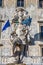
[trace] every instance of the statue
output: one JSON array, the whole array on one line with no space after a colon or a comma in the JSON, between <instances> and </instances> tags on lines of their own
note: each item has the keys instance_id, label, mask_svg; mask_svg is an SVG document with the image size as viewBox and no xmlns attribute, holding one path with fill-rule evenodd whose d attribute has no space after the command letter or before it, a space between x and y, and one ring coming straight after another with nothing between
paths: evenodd
<instances>
[{"instance_id":1,"label":"statue","mask_svg":"<svg viewBox=\"0 0 43 65\"><path fill-rule=\"evenodd\" d=\"M17 63L21 63L22 60L24 55L25 55L25 53L27 49L27 45L30 41L29 28L29 26L23 25L21 24L23 16L22 12L20 11L18 12L19 20L18 18L19 23L17 28L16 31L14 31L11 35L11 36L13 39L12 38L13 48L13 56L17 58L16 59Z\"/></svg>"}]
</instances>

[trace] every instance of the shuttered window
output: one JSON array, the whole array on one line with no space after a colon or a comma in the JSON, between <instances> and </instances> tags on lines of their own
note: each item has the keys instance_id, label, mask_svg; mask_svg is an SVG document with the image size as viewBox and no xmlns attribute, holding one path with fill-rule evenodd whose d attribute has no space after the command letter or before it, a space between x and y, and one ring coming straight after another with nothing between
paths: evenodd
<instances>
[{"instance_id":1,"label":"shuttered window","mask_svg":"<svg viewBox=\"0 0 43 65\"><path fill-rule=\"evenodd\" d=\"M39 7L42 8L43 8L43 0L39 0Z\"/></svg>"},{"instance_id":2,"label":"shuttered window","mask_svg":"<svg viewBox=\"0 0 43 65\"><path fill-rule=\"evenodd\" d=\"M42 49L42 57L43 55L43 47Z\"/></svg>"},{"instance_id":3,"label":"shuttered window","mask_svg":"<svg viewBox=\"0 0 43 65\"><path fill-rule=\"evenodd\" d=\"M0 0L0 8L2 5L2 0Z\"/></svg>"},{"instance_id":4,"label":"shuttered window","mask_svg":"<svg viewBox=\"0 0 43 65\"><path fill-rule=\"evenodd\" d=\"M1 39L1 34L2 22L0 22L0 37Z\"/></svg>"},{"instance_id":5,"label":"shuttered window","mask_svg":"<svg viewBox=\"0 0 43 65\"><path fill-rule=\"evenodd\" d=\"M17 0L17 7L24 7L24 0Z\"/></svg>"},{"instance_id":6,"label":"shuttered window","mask_svg":"<svg viewBox=\"0 0 43 65\"><path fill-rule=\"evenodd\" d=\"M41 31L40 36L41 39L43 39L43 26L40 26Z\"/></svg>"}]
</instances>

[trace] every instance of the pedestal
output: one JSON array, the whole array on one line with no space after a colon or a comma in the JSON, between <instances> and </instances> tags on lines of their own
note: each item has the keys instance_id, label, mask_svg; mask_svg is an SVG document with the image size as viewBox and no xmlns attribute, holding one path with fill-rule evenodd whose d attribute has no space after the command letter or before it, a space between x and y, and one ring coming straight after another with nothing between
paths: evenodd
<instances>
[{"instance_id":1,"label":"pedestal","mask_svg":"<svg viewBox=\"0 0 43 65\"><path fill-rule=\"evenodd\" d=\"M9 63L11 64L6 64L9 65L27 65L25 64L19 64Z\"/></svg>"}]
</instances>

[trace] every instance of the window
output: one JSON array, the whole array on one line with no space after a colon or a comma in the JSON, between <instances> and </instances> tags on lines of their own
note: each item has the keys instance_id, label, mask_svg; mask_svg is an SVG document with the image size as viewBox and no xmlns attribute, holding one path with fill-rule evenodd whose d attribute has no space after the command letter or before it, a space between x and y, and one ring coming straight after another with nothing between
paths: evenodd
<instances>
[{"instance_id":1,"label":"window","mask_svg":"<svg viewBox=\"0 0 43 65\"><path fill-rule=\"evenodd\" d=\"M43 56L43 47L42 49L42 58ZM43 57L41 62L43 63Z\"/></svg>"},{"instance_id":2,"label":"window","mask_svg":"<svg viewBox=\"0 0 43 65\"><path fill-rule=\"evenodd\" d=\"M42 57L43 55L43 47L42 49Z\"/></svg>"},{"instance_id":3,"label":"window","mask_svg":"<svg viewBox=\"0 0 43 65\"><path fill-rule=\"evenodd\" d=\"M2 0L0 0L0 8L2 5Z\"/></svg>"},{"instance_id":4,"label":"window","mask_svg":"<svg viewBox=\"0 0 43 65\"><path fill-rule=\"evenodd\" d=\"M2 22L0 22L0 39L1 37L1 30Z\"/></svg>"},{"instance_id":5,"label":"window","mask_svg":"<svg viewBox=\"0 0 43 65\"><path fill-rule=\"evenodd\" d=\"M43 8L43 0L39 0L39 7L42 8Z\"/></svg>"},{"instance_id":6,"label":"window","mask_svg":"<svg viewBox=\"0 0 43 65\"><path fill-rule=\"evenodd\" d=\"M40 36L41 39L43 39L43 26L40 26L41 31Z\"/></svg>"},{"instance_id":7,"label":"window","mask_svg":"<svg viewBox=\"0 0 43 65\"><path fill-rule=\"evenodd\" d=\"M24 5L24 0L17 0L17 6L19 7L23 7Z\"/></svg>"}]
</instances>

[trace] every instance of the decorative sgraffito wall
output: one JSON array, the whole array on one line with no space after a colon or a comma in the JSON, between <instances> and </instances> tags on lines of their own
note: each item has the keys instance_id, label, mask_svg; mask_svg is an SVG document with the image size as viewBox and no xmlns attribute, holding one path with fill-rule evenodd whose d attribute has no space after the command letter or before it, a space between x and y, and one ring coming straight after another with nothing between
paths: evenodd
<instances>
[{"instance_id":1,"label":"decorative sgraffito wall","mask_svg":"<svg viewBox=\"0 0 43 65\"><path fill-rule=\"evenodd\" d=\"M24 8L26 11L28 11L28 15L30 15L32 17L32 22L31 23L30 29L31 29L30 34L34 42L33 42L34 44L38 44L37 40L36 39L37 37L35 37L35 34L37 34L38 33L38 29L37 28L38 28L38 23L37 22L39 18L43 18L43 16L42 13L43 11L42 12L40 10L39 11L37 7L38 5L37 5L37 0L28 0L28 1L26 0L26 3L25 3L25 8ZM5 7L4 8L0 8L0 20L4 20L4 22L2 23L2 28L4 26L5 23L9 19L10 23L12 23L12 20L14 18L14 15L16 11L15 10L16 10L16 0L4 0L4 5ZM0 43L2 43L3 44L3 47L2 48L0 48L0 51L1 51L0 54L2 53L2 55L4 55L7 56L8 55L9 56L9 55L14 55L12 54L12 44L10 40L10 35L12 31L14 31L14 25L11 26L11 27L10 27L5 31L4 32L1 32L1 42ZM14 61L14 58L5 58L3 57L2 60L0 59L0 60L2 63L7 63L12 61L13 62ZM36 50L36 52L37 52L36 55L38 55L39 47L37 49L35 48L35 50L34 50L34 45L33 48L31 48L31 46L30 45L29 54L34 55L32 54L34 52L35 53L34 51ZM27 4L27 2L29 3ZM31 49L33 49L32 51ZM13 61L12 60L13 59ZM29 2L28 1L29 1ZM41 19L42 20L42 19ZM35 46L36 47L36 46ZM31 51L31 52L30 52ZM5 60L4 60L5 59Z\"/></svg>"}]
</instances>

